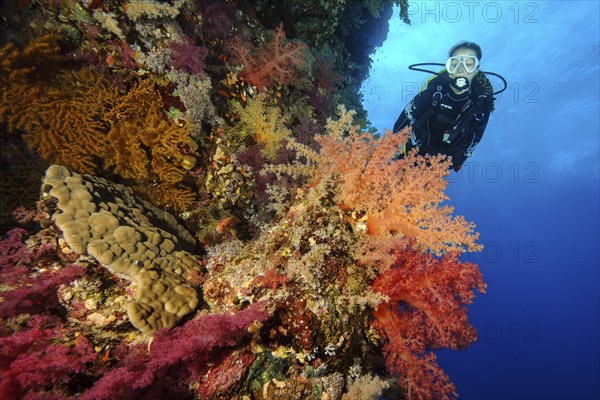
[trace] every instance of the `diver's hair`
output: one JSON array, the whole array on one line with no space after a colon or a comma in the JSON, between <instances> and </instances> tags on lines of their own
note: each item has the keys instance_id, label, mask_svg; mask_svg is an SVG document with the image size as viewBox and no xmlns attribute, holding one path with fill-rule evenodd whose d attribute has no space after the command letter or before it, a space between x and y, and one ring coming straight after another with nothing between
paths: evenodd
<instances>
[{"instance_id":1,"label":"diver's hair","mask_svg":"<svg viewBox=\"0 0 600 400\"><path fill-rule=\"evenodd\" d=\"M494 111L495 107L494 106L494 102L495 98L492 95L494 91L493 87L490 81L484 73L479 70L473 79L475 81L475 85L476 91L484 91L488 96L491 102L490 112Z\"/></svg>"},{"instance_id":2,"label":"diver's hair","mask_svg":"<svg viewBox=\"0 0 600 400\"><path fill-rule=\"evenodd\" d=\"M479 45L473 42L465 41L460 41L450 48L448 55L450 58L454 52L459 49L464 48L473 50L476 54L476 56L480 62L482 55L482 51Z\"/></svg>"}]
</instances>

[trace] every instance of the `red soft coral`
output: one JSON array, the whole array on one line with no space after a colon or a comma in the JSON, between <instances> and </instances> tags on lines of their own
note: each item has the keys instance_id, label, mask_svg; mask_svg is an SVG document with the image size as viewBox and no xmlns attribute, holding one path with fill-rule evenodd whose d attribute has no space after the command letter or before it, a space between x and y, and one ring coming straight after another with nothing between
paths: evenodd
<instances>
[{"instance_id":1,"label":"red soft coral","mask_svg":"<svg viewBox=\"0 0 600 400\"><path fill-rule=\"evenodd\" d=\"M226 392L234 386L241 380L256 358L256 355L247 350L236 351L226 355L224 358L218 358L210 363L211 367L198 383L198 398L205 399L213 398L218 394Z\"/></svg>"},{"instance_id":2,"label":"red soft coral","mask_svg":"<svg viewBox=\"0 0 600 400\"><path fill-rule=\"evenodd\" d=\"M57 250L51 238L44 235L43 231L24 240L29 233L22 229L17 228L7 232L7 238L0 242L0 281L3 286L0 291L0 318L3 322L0 326L0 398L5 399L58 398L62 386L76 381L79 375L97 358L90 342L81 335L72 346L65 339L71 332L63 326L59 316L64 312L57 295L58 286L74 280L85 274L85 267L70 264L63 268L56 255ZM12 318L21 315L26 316L26 325L15 330L15 324L7 322Z\"/></svg>"},{"instance_id":3,"label":"red soft coral","mask_svg":"<svg viewBox=\"0 0 600 400\"><path fill-rule=\"evenodd\" d=\"M243 67L240 77L259 89L272 87L276 84L284 85L293 84L298 80L299 70L305 64L307 47L304 43L298 42L286 41L282 24L275 31L271 31L271 37L268 42L262 43L259 47L255 47L248 41L238 37L227 46L228 51L232 54L234 60Z\"/></svg>"},{"instance_id":4,"label":"red soft coral","mask_svg":"<svg viewBox=\"0 0 600 400\"><path fill-rule=\"evenodd\" d=\"M27 230L20 228L14 228L7 232L6 238L0 241L0 274L8 274L18 276L22 275L22 272L16 273L12 270L15 269L24 270L22 264L30 262L33 256L24 244L24 239L27 234ZM3 276L3 280L6 284L6 277ZM19 263L19 267L15 266Z\"/></svg>"},{"instance_id":5,"label":"red soft coral","mask_svg":"<svg viewBox=\"0 0 600 400\"><path fill-rule=\"evenodd\" d=\"M477 331L468 323L466 304L471 304L475 288L484 294L486 287L477 265L469 262L460 262L457 253L450 253L441 258L409 249L401 254L395 267L380 275L374 283L373 288L389 297L389 302L380 305L374 314L376 318L375 325L379 332L387 339L384 349L388 370L400 374L399 383L406 393L409 399L444 399L456 396L454 385L436 363L436 357L431 351L439 348L464 349L477 339Z\"/></svg>"}]
</instances>

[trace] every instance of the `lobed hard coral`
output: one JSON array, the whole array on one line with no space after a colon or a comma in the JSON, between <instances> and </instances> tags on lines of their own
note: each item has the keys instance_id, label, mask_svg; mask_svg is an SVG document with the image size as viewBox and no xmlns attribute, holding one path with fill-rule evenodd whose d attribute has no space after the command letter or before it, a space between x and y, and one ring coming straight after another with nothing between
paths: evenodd
<instances>
[{"instance_id":1,"label":"lobed hard coral","mask_svg":"<svg viewBox=\"0 0 600 400\"><path fill-rule=\"evenodd\" d=\"M112 272L133 282L136 287L134 300L127 305L127 313L132 324L141 331L150 335L162 327L172 327L197 307L200 300L196 288L187 279L188 271L201 271L200 261L189 252L194 250L195 243L190 233L176 221L172 215L136 198L129 189L89 175L82 176L57 165L52 165L46 172L42 189L42 198L57 208L48 210L71 250L80 255L89 255L95 258Z\"/></svg>"}]
</instances>

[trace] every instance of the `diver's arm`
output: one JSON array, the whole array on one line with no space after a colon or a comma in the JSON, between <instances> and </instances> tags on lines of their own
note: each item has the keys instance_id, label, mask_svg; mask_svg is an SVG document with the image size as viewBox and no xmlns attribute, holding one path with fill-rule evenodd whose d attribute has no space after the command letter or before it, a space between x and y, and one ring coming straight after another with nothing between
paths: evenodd
<instances>
[{"instance_id":1,"label":"diver's arm","mask_svg":"<svg viewBox=\"0 0 600 400\"><path fill-rule=\"evenodd\" d=\"M393 131L398 132L409 125L413 125L431 104L434 91L429 84L427 88L417 94L406 106L394 124Z\"/></svg>"},{"instance_id":2,"label":"diver's arm","mask_svg":"<svg viewBox=\"0 0 600 400\"><path fill-rule=\"evenodd\" d=\"M406 109L404 109L401 114L400 114L393 127L393 132L398 132L405 128L409 124L409 120L406 114ZM411 100L411 103L406 107L409 107L412 102Z\"/></svg>"},{"instance_id":3,"label":"diver's arm","mask_svg":"<svg viewBox=\"0 0 600 400\"><path fill-rule=\"evenodd\" d=\"M489 120L490 112L488 111L487 111L474 115L470 133L466 138L470 140L464 140L461 142L452 156L453 169L461 165L470 157L481 140L483 136Z\"/></svg>"}]
</instances>

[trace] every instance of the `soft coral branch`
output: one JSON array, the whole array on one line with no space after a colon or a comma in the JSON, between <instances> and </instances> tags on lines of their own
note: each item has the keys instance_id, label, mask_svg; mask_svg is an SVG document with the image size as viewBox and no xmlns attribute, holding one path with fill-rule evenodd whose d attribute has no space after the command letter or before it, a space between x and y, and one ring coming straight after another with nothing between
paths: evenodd
<instances>
[{"instance_id":1,"label":"soft coral branch","mask_svg":"<svg viewBox=\"0 0 600 400\"><path fill-rule=\"evenodd\" d=\"M46 391L50 387L75 381L97 357L90 342L83 336L79 336L73 345L64 344L60 343L69 332L55 317L36 315L29 320L30 329L24 329L9 336L0 338L0 398L7 400L38 398L64 398L55 392Z\"/></svg>"},{"instance_id":2,"label":"soft coral branch","mask_svg":"<svg viewBox=\"0 0 600 400\"><path fill-rule=\"evenodd\" d=\"M57 297L57 291L60 285L69 283L85 274L85 268L81 266L72 264L63 269L45 271L34 277L24 277L21 281L19 287L2 293L2 302L0 302L0 318L4 318L13 317L23 313L41 313L62 308Z\"/></svg>"},{"instance_id":3,"label":"soft coral branch","mask_svg":"<svg viewBox=\"0 0 600 400\"><path fill-rule=\"evenodd\" d=\"M270 32L271 38L268 42L255 47L249 42L239 37L232 41L227 47L236 62L244 67L240 75L246 81L259 88L270 88L276 84L286 85L294 83L298 78L300 68L305 64L307 47L304 43L287 41L281 24L276 30Z\"/></svg>"},{"instance_id":4,"label":"soft coral branch","mask_svg":"<svg viewBox=\"0 0 600 400\"><path fill-rule=\"evenodd\" d=\"M0 242L0 278L4 286L0 294L0 318L9 318L25 313L36 314L62 309L56 293L60 285L69 283L85 274L85 268L77 265L68 265L64 268L51 268L57 259L55 246L49 242L32 243L29 247L24 239L28 232L18 227L9 231L6 238Z\"/></svg>"},{"instance_id":5,"label":"soft coral branch","mask_svg":"<svg viewBox=\"0 0 600 400\"><path fill-rule=\"evenodd\" d=\"M182 70L189 74L202 74L206 66L205 59L208 53L208 49L203 47L196 46L193 41L193 39L188 36L184 36L181 42L171 42L170 47L173 52L173 56L172 67L176 69Z\"/></svg>"},{"instance_id":6,"label":"soft coral branch","mask_svg":"<svg viewBox=\"0 0 600 400\"><path fill-rule=\"evenodd\" d=\"M144 391L147 399L148 393L156 393L156 396L166 398L170 395L180 399L189 390L188 386L191 381L200 379L207 369L207 362L218 355L220 351L229 351L248 334L248 327L255 321L265 321L269 315L258 306L254 305L233 315L215 314L192 319L184 325L170 330L160 330L154 336L149 354L145 354L141 351L133 351L115 368L101 378L92 388L82 395L81 399L134 398Z\"/></svg>"},{"instance_id":7,"label":"soft coral branch","mask_svg":"<svg viewBox=\"0 0 600 400\"><path fill-rule=\"evenodd\" d=\"M410 399L443 399L455 396L455 389L446 375L437 364L435 355L431 351L439 348L464 349L477 339L477 332L468 322L466 305L471 303L476 289L485 294L486 286L477 265L469 262L460 262L456 252L448 254L440 259L426 253L420 253L414 250L405 250L400 256L395 267L385 272L376 279L372 288L388 296L389 302L380 305L374 314L376 318L375 326L386 339L384 350L388 369L399 374L399 383L404 388Z\"/></svg>"},{"instance_id":8,"label":"soft coral branch","mask_svg":"<svg viewBox=\"0 0 600 400\"><path fill-rule=\"evenodd\" d=\"M329 120L327 128L330 134L316 138L322 147L319 171L325 176L337 176L339 180L338 202L342 208L364 212L367 217L368 232L373 236L383 237L390 234L399 234L414 241L417 249L439 255L451 251L477 251L481 246L475 242L479 235L474 232L474 224L466 222L462 216L452 216L453 207L441 204L448 199L445 193L449 162L442 155L421 157L414 151L401 159L394 159L409 136L410 130L406 129L399 133L388 131L379 139L370 134L362 132L352 124L353 113L341 107L339 120Z\"/></svg>"}]
</instances>

